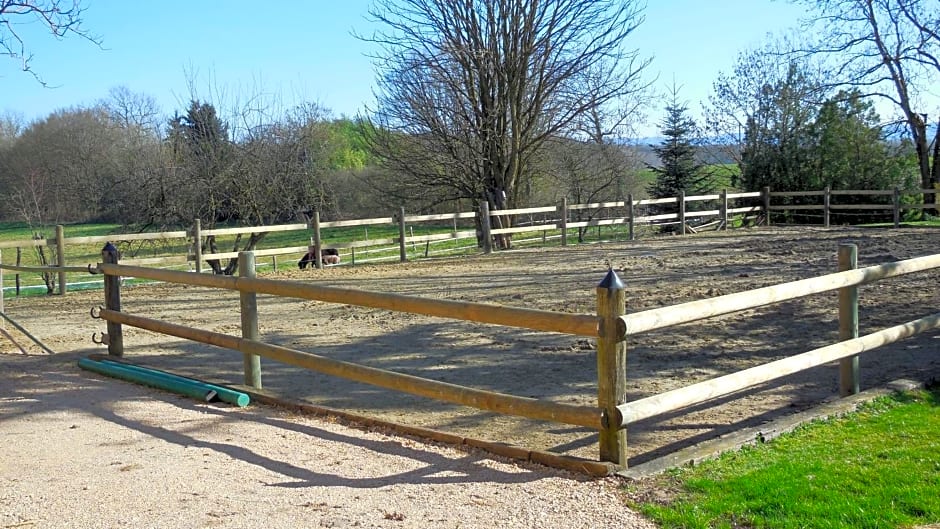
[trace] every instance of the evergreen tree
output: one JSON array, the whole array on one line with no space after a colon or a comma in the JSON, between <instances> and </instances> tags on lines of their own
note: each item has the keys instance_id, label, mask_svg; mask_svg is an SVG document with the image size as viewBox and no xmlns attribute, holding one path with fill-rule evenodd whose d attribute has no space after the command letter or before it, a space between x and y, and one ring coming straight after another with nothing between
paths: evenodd
<instances>
[{"instance_id":1,"label":"evergreen tree","mask_svg":"<svg viewBox=\"0 0 940 529\"><path fill-rule=\"evenodd\" d=\"M697 149L694 142L699 131L693 119L687 115L688 107L684 104L678 102L678 92L674 87L671 101L666 107L666 115L662 123L662 132L665 138L658 146L652 146L661 162L660 167L648 166L656 174L656 179L647 190L652 198L665 198L677 196L680 190L688 194L696 194L710 190L710 176L704 169L704 165L696 159Z\"/></svg>"}]
</instances>

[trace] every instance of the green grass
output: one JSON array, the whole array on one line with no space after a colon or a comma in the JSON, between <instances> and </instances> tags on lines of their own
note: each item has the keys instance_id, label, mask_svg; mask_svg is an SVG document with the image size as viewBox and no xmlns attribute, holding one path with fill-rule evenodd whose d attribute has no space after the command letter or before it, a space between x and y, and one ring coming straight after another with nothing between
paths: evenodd
<instances>
[{"instance_id":1,"label":"green grass","mask_svg":"<svg viewBox=\"0 0 940 529\"><path fill-rule=\"evenodd\" d=\"M147 241L130 241L117 243L123 259L138 258L180 256L190 251L188 240L184 239ZM356 227L323 228L321 232L324 246L345 242L397 238L399 234L397 225L373 225ZM310 233L307 229L270 233L258 244L257 249L267 249L304 246L309 245ZM88 244L70 244L66 246L66 265L81 266L98 262L103 243ZM432 243L428 249L423 242L406 247L408 259L422 258L428 250L430 255L446 252L455 253L472 251L460 248L472 244L465 239L458 241L444 241ZM123 233L122 226L115 224L83 224L64 226L65 238L105 235ZM25 223L0 222L0 241L31 240L33 232ZM370 248L356 249L358 261L373 260L396 260L400 257L397 244L385 244L380 252ZM20 273L21 295L45 295L46 289L27 288L43 285L42 277L36 273ZM453 225L416 224L408 227L408 234L417 236L452 232ZM40 263L38 251L32 247L22 247L20 254L20 265L37 267ZM220 252L234 251L236 235L217 237L217 247ZM5 295L9 297L15 295L11 288L15 285L15 272L6 271L1 285L7 288ZM11 248L2 249L2 263L16 264L16 250ZM69 273L68 283L90 281L98 279L84 274ZM279 255L279 266L292 265L298 256ZM54 238L54 227L46 227L41 231L46 238ZM266 266L274 261L271 257L263 257L258 260L261 267ZM53 248L44 248L47 260L53 259ZM247 234L241 238L239 249L243 248L247 238ZM348 253L344 252L346 262L350 261ZM460 225L459 230L471 229Z\"/></svg>"},{"instance_id":2,"label":"green grass","mask_svg":"<svg viewBox=\"0 0 940 529\"><path fill-rule=\"evenodd\" d=\"M679 485L677 494L669 504L642 503L637 506L643 513L665 528L906 528L940 521L940 388L929 391L919 391L879 399L853 414L838 419L810 424L769 443L731 453L693 468L680 469L658 479L657 486Z\"/></svg>"}]
</instances>

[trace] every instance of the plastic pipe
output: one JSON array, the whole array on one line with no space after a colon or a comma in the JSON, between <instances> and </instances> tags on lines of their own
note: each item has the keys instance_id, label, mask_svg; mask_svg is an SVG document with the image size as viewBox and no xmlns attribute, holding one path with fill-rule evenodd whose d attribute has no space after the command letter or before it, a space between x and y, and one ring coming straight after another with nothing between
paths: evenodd
<instances>
[{"instance_id":1,"label":"plastic pipe","mask_svg":"<svg viewBox=\"0 0 940 529\"><path fill-rule=\"evenodd\" d=\"M216 397L216 392L212 389L199 385L170 380L159 376L127 369L112 363L105 363L83 358L78 361L79 367L96 373L165 390L207 402Z\"/></svg>"},{"instance_id":2,"label":"plastic pipe","mask_svg":"<svg viewBox=\"0 0 940 529\"><path fill-rule=\"evenodd\" d=\"M142 373L163 378L167 380L182 383L196 384L200 386L214 391L218 400L241 407L247 406L250 402L250 398L248 394L225 387L178 375L163 371L132 364L106 359L101 359L99 362L111 365L115 365L123 368Z\"/></svg>"}]
</instances>

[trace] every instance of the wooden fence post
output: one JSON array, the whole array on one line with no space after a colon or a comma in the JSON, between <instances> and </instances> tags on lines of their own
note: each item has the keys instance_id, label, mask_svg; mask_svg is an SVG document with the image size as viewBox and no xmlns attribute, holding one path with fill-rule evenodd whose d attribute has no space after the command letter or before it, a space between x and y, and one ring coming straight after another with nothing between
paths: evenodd
<instances>
[{"instance_id":1,"label":"wooden fence post","mask_svg":"<svg viewBox=\"0 0 940 529\"><path fill-rule=\"evenodd\" d=\"M685 191L680 189L677 197L678 211L678 220L680 227L679 231L680 235L684 235L687 233L686 224Z\"/></svg>"},{"instance_id":2,"label":"wooden fence post","mask_svg":"<svg viewBox=\"0 0 940 529\"><path fill-rule=\"evenodd\" d=\"M858 305L859 299L857 286L839 288L839 332L841 341L858 338L859 334L858 313ZM857 355L840 360L840 396L847 396L859 393L859 359ZM852 270L857 268L857 246L853 244L840 244L838 248L838 271Z\"/></svg>"},{"instance_id":3,"label":"wooden fence post","mask_svg":"<svg viewBox=\"0 0 940 529\"><path fill-rule=\"evenodd\" d=\"M770 187L763 187L761 192L762 194L763 207L766 225L769 226L771 225L771 213L770 209L771 195Z\"/></svg>"},{"instance_id":4,"label":"wooden fence post","mask_svg":"<svg viewBox=\"0 0 940 529\"><path fill-rule=\"evenodd\" d=\"M720 194L719 202L720 220L719 229L726 231L728 230L728 194L726 189L723 189Z\"/></svg>"},{"instance_id":5,"label":"wooden fence post","mask_svg":"<svg viewBox=\"0 0 940 529\"><path fill-rule=\"evenodd\" d=\"M257 299L256 293L241 291L240 298L241 332L244 339L254 341L259 341L259 333ZM248 353L243 353L244 377L244 384L257 389L262 389L260 356ZM239 253L239 277L256 278L256 265L254 252L248 251Z\"/></svg>"},{"instance_id":6,"label":"wooden fence post","mask_svg":"<svg viewBox=\"0 0 940 529\"><path fill-rule=\"evenodd\" d=\"M824 227L829 229L830 225L830 219L831 191L831 187L827 185L824 189L824 202L823 206L824 212Z\"/></svg>"},{"instance_id":7,"label":"wooden fence post","mask_svg":"<svg viewBox=\"0 0 940 529\"><path fill-rule=\"evenodd\" d=\"M4 313L4 302L3 273L3 269L4 268L0 267L0 313ZM0 319L0 329L5 329L5 320ZM0 251L0 265L2 265L2 251Z\"/></svg>"},{"instance_id":8,"label":"wooden fence post","mask_svg":"<svg viewBox=\"0 0 940 529\"><path fill-rule=\"evenodd\" d=\"M894 228L900 228L900 189L896 186L893 190L893 216Z\"/></svg>"},{"instance_id":9,"label":"wooden fence post","mask_svg":"<svg viewBox=\"0 0 940 529\"><path fill-rule=\"evenodd\" d=\"M631 241L635 240L634 203L632 192L627 198L628 231L629 240Z\"/></svg>"},{"instance_id":10,"label":"wooden fence post","mask_svg":"<svg viewBox=\"0 0 940 529\"><path fill-rule=\"evenodd\" d=\"M559 207L561 235L561 246L567 246L568 218L568 206L567 197L563 197L562 203Z\"/></svg>"},{"instance_id":11,"label":"wooden fence post","mask_svg":"<svg viewBox=\"0 0 940 529\"><path fill-rule=\"evenodd\" d=\"M64 268L66 264L65 256L64 227L61 225L56 225L55 229L56 239L57 267ZM67 292L67 280L66 273L63 271L58 272L59 290L59 295L65 295Z\"/></svg>"},{"instance_id":12,"label":"wooden fence post","mask_svg":"<svg viewBox=\"0 0 940 529\"><path fill-rule=\"evenodd\" d=\"M405 213L405 209L402 205L398 213L399 233L399 239L400 261L403 263L407 261L406 234Z\"/></svg>"},{"instance_id":13,"label":"wooden fence post","mask_svg":"<svg viewBox=\"0 0 940 529\"><path fill-rule=\"evenodd\" d=\"M19 297L21 293L21 278L18 270L14 275L15 283L15 296ZM16 259L15 266L21 266L22 260L22 248L18 246L16 249Z\"/></svg>"},{"instance_id":14,"label":"wooden fence post","mask_svg":"<svg viewBox=\"0 0 940 529\"><path fill-rule=\"evenodd\" d=\"M493 246L492 241L490 218L488 202L486 200L481 201L480 210L483 245L484 253L488 254L492 253Z\"/></svg>"},{"instance_id":15,"label":"wooden fence post","mask_svg":"<svg viewBox=\"0 0 940 529\"><path fill-rule=\"evenodd\" d=\"M121 296L120 292L121 284L121 280L120 276L105 274L104 281L105 308L117 312L121 312ZM123 344L122 324L107 320L107 338L108 354L112 356L122 357L124 353ZM119 260L119 253L117 249L111 242L107 242L102 250L102 262L109 264L118 264Z\"/></svg>"},{"instance_id":16,"label":"wooden fence post","mask_svg":"<svg viewBox=\"0 0 940 529\"><path fill-rule=\"evenodd\" d=\"M312 213L311 222L313 248L307 250L313 252L314 262L315 269L323 269L322 258L322 242L319 213L318 209L314 209Z\"/></svg>"},{"instance_id":17,"label":"wooden fence post","mask_svg":"<svg viewBox=\"0 0 940 529\"><path fill-rule=\"evenodd\" d=\"M625 287L612 267L597 287L597 313L600 320L600 330L597 342L598 394L598 406L606 411L605 427L601 430L599 436L600 460L610 462L625 468L627 464L627 454L626 450L627 438L626 430L613 423L618 415L616 406L626 402L626 380L627 350L621 317L626 312L625 303Z\"/></svg>"},{"instance_id":18,"label":"wooden fence post","mask_svg":"<svg viewBox=\"0 0 940 529\"><path fill-rule=\"evenodd\" d=\"M201 220L198 218L194 220L193 231L193 242L195 265L195 273L201 273L202 269L202 248L201 241L202 237L201 230Z\"/></svg>"}]
</instances>

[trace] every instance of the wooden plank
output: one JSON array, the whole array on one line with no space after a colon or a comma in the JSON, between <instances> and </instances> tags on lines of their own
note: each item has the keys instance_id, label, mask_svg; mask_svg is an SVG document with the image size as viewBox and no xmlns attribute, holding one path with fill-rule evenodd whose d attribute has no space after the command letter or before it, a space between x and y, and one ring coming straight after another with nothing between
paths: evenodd
<instances>
[{"instance_id":1,"label":"wooden plank","mask_svg":"<svg viewBox=\"0 0 940 529\"><path fill-rule=\"evenodd\" d=\"M830 208L834 210L893 210L894 208L893 204L861 204L841 205L831 204Z\"/></svg>"},{"instance_id":2,"label":"wooden plank","mask_svg":"<svg viewBox=\"0 0 940 529\"><path fill-rule=\"evenodd\" d=\"M187 256L168 256L166 257L140 258L138 259L122 259L120 263L124 264L137 266L167 264L187 264L191 259Z\"/></svg>"},{"instance_id":3,"label":"wooden plank","mask_svg":"<svg viewBox=\"0 0 940 529\"><path fill-rule=\"evenodd\" d=\"M463 212L459 213L437 214L405 216L405 222L420 222L438 220L447 220L468 219L475 218L477 214L476 212ZM554 211L555 207L549 207L548 211Z\"/></svg>"},{"instance_id":4,"label":"wooden plank","mask_svg":"<svg viewBox=\"0 0 940 529\"><path fill-rule=\"evenodd\" d=\"M822 211L824 207L823 203L818 205L785 205L771 206L768 208L772 211L784 211L807 210L818 210Z\"/></svg>"},{"instance_id":5,"label":"wooden plank","mask_svg":"<svg viewBox=\"0 0 940 529\"><path fill-rule=\"evenodd\" d=\"M658 204L677 203L677 197L672 197L670 198L650 199L646 199L637 201L637 205L653 205Z\"/></svg>"},{"instance_id":6,"label":"wooden plank","mask_svg":"<svg viewBox=\"0 0 940 529\"><path fill-rule=\"evenodd\" d=\"M63 239L66 244L87 244L113 242L128 241L157 240L161 240L183 238L187 238L188 235L186 231L174 231L172 232L138 233L116 234L98 236L76 237L67 237Z\"/></svg>"},{"instance_id":7,"label":"wooden plank","mask_svg":"<svg viewBox=\"0 0 940 529\"><path fill-rule=\"evenodd\" d=\"M940 253L906 260L820 276L766 287L629 314L623 317L628 335L699 320L715 316L731 313L850 286L868 284L879 280L940 267Z\"/></svg>"},{"instance_id":8,"label":"wooden plank","mask_svg":"<svg viewBox=\"0 0 940 529\"><path fill-rule=\"evenodd\" d=\"M193 328L105 309L101 309L101 319L173 336L259 356L343 378L403 392L504 414L588 427L600 431L604 417L603 410L595 407L571 405L509 395L442 382L337 360L305 352L205 330Z\"/></svg>"},{"instance_id":9,"label":"wooden plank","mask_svg":"<svg viewBox=\"0 0 940 529\"><path fill-rule=\"evenodd\" d=\"M308 228L306 224L291 224L289 225L255 226L251 227L224 228L218 229L202 230L202 236L236 235L241 234L266 233L288 231L296 231L305 230Z\"/></svg>"},{"instance_id":10,"label":"wooden plank","mask_svg":"<svg viewBox=\"0 0 940 529\"><path fill-rule=\"evenodd\" d=\"M841 342L702 382L617 406L621 416L618 421L622 428L629 424L688 406L701 403L814 367L862 353L915 335L923 332L940 328L940 312L926 317L879 331L862 337Z\"/></svg>"},{"instance_id":11,"label":"wooden plank","mask_svg":"<svg viewBox=\"0 0 940 529\"><path fill-rule=\"evenodd\" d=\"M703 211L688 211L684 214L686 218L696 218L714 216L721 216L721 210L705 210Z\"/></svg>"},{"instance_id":12,"label":"wooden plank","mask_svg":"<svg viewBox=\"0 0 940 529\"><path fill-rule=\"evenodd\" d=\"M254 254L257 256L271 256L301 253L306 253L310 247L306 246L298 246L296 247L289 247L269 249L254 250ZM238 257L240 252L221 252L223 253L209 254L203 254L203 260L218 259L230 259Z\"/></svg>"},{"instance_id":13,"label":"wooden plank","mask_svg":"<svg viewBox=\"0 0 940 529\"><path fill-rule=\"evenodd\" d=\"M803 197L824 196L826 191L802 191L780 192L775 191L770 193L770 197Z\"/></svg>"},{"instance_id":14,"label":"wooden plank","mask_svg":"<svg viewBox=\"0 0 940 529\"><path fill-rule=\"evenodd\" d=\"M340 242L334 242L326 246L333 248L342 249L362 248L378 246L393 245L397 245L400 239L396 238L387 238L385 239L371 239L362 241Z\"/></svg>"},{"instance_id":15,"label":"wooden plank","mask_svg":"<svg viewBox=\"0 0 940 529\"><path fill-rule=\"evenodd\" d=\"M606 202L590 203L570 205L567 207L571 210L598 209L607 208L626 207L626 203L623 200L618 202Z\"/></svg>"},{"instance_id":16,"label":"wooden plank","mask_svg":"<svg viewBox=\"0 0 940 529\"><path fill-rule=\"evenodd\" d=\"M490 214L494 216L499 215L509 215L530 214L537 213L556 212L558 207L552 206L548 206L546 207L539 207L515 209L497 210L491 210Z\"/></svg>"},{"instance_id":17,"label":"wooden plank","mask_svg":"<svg viewBox=\"0 0 940 529\"><path fill-rule=\"evenodd\" d=\"M831 195L837 195L850 196L854 195L863 196L892 196L895 192L892 190L830 190Z\"/></svg>"},{"instance_id":18,"label":"wooden plank","mask_svg":"<svg viewBox=\"0 0 940 529\"><path fill-rule=\"evenodd\" d=\"M76 273L89 273L88 267L68 266L63 267L55 266L21 266L0 264L0 268L13 271L43 273L49 272L56 273L63 273L67 272Z\"/></svg>"},{"instance_id":19,"label":"wooden plank","mask_svg":"<svg viewBox=\"0 0 940 529\"><path fill-rule=\"evenodd\" d=\"M686 202L700 201L715 200L719 200L722 196L718 194L710 194L708 195L701 195L685 196L684 198Z\"/></svg>"},{"instance_id":20,"label":"wooden plank","mask_svg":"<svg viewBox=\"0 0 940 529\"><path fill-rule=\"evenodd\" d=\"M762 196L762 192L746 192L742 193L729 193L727 196L728 199L749 198L758 198Z\"/></svg>"},{"instance_id":21,"label":"wooden plank","mask_svg":"<svg viewBox=\"0 0 940 529\"><path fill-rule=\"evenodd\" d=\"M756 213L761 210L761 206L753 206L749 207L731 208L727 210L729 214L742 213Z\"/></svg>"},{"instance_id":22,"label":"wooden plank","mask_svg":"<svg viewBox=\"0 0 940 529\"><path fill-rule=\"evenodd\" d=\"M560 229L556 224L544 224L542 225L535 225L519 227L509 228L491 229L491 234L495 235L500 234L518 233L542 231ZM576 223L573 224L569 224L569 227L576 224Z\"/></svg>"},{"instance_id":23,"label":"wooden plank","mask_svg":"<svg viewBox=\"0 0 940 529\"><path fill-rule=\"evenodd\" d=\"M321 222L320 224L321 228L341 227L373 225L380 224L393 224L397 221L392 217L385 217L383 218L362 219L356 220L350 220Z\"/></svg>"},{"instance_id":24,"label":"wooden plank","mask_svg":"<svg viewBox=\"0 0 940 529\"><path fill-rule=\"evenodd\" d=\"M671 214L663 214L647 216L640 217L636 217L635 222L650 222L662 220L673 220L678 218L678 213L673 213Z\"/></svg>"},{"instance_id":25,"label":"wooden plank","mask_svg":"<svg viewBox=\"0 0 940 529\"><path fill-rule=\"evenodd\" d=\"M565 313L470 302L430 299L395 294L374 292L293 281L284 281L256 278L239 278L150 268L103 264L98 268L106 274L149 279L173 283L252 292L301 299L305 299L383 309L452 319L585 336L597 336L598 321L596 316Z\"/></svg>"},{"instance_id":26,"label":"wooden plank","mask_svg":"<svg viewBox=\"0 0 940 529\"><path fill-rule=\"evenodd\" d=\"M420 236L407 237L405 241L409 243L414 242L434 242L448 240L455 240L465 238L476 237L476 231L471 231L464 231L442 234L436 234Z\"/></svg>"},{"instance_id":27,"label":"wooden plank","mask_svg":"<svg viewBox=\"0 0 940 529\"><path fill-rule=\"evenodd\" d=\"M36 247L50 245L54 245L55 243L54 239L50 240L44 239L28 239L30 240L8 241L0 242L0 249L26 247Z\"/></svg>"}]
</instances>

